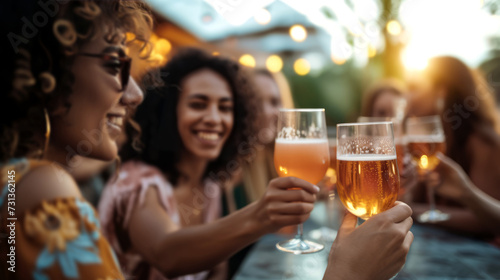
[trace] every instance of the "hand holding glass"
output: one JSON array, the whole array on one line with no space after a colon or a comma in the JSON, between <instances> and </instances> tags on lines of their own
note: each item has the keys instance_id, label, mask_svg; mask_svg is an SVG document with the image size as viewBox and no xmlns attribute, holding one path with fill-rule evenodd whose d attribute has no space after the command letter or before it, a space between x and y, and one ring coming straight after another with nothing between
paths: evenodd
<instances>
[{"instance_id":1,"label":"hand holding glass","mask_svg":"<svg viewBox=\"0 0 500 280\"><path fill-rule=\"evenodd\" d=\"M275 143L274 165L277 172L280 177L296 177L308 181L309 183L316 184L322 180L328 168L330 160L325 118L324 109L281 109L278 122L278 134ZM276 245L279 250L296 254L312 253L322 250L324 246L314 242L303 239L302 225L300 225L296 236L292 239L280 242Z\"/></svg>"}]
</instances>

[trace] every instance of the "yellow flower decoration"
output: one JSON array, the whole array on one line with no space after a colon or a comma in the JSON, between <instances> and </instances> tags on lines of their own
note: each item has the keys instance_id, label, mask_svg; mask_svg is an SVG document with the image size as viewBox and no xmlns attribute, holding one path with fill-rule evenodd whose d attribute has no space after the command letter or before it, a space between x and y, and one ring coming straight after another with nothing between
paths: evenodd
<instances>
[{"instance_id":1,"label":"yellow flower decoration","mask_svg":"<svg viewBox=\"0 0 500 280\"><path fill-rule=\"evenodd\" d=\"M66 249L66 242L74 239L78 237L79 233L76 222L69 212L66 206L60 201L56 202L55 206L44 201L42 204L42 209L38 210L35 214L27 213L25 220L25 225L26 233L31 237L35 239L39 242L47 245L48 249L51 254L54 250L63 251Z\"/></svg>"}]
</instances>

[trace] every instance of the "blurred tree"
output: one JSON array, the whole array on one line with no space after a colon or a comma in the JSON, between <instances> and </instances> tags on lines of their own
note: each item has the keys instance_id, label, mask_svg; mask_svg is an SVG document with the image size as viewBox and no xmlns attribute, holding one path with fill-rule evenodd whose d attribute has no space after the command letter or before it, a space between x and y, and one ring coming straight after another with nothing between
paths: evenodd
<instances>
[{"instance_id":1,"label":"blurred tree","mask_svg":"<svg viewBox=\"0 0 500 280\"><path fill-rule=\"evenodd\" d=\"M383 8L380 21L382 25L383 34L385 42L385 49L382 54L383 60L384 76L387 77L399 78L400 79L403 77L404 69L401 59L401 53L403 46L402 42L389 33L387 29L387 23L392 20L397 20L397 12L401 3L401 0L382 0L382 4Z\"/></svg>"}]
</instances>

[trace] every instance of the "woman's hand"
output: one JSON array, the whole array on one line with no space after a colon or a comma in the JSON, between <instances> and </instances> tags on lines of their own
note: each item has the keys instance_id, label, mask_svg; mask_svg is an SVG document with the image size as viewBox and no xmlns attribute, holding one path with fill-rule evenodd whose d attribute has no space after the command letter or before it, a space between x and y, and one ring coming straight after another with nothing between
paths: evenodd
<instances>
[{"instance_id":1,"label":"woman's hand","mask_svg":"<svg viewBox=\"0 0 500 280\"><path fill-rule=\"evenodd\" d=\"M462 202L465 193L467 189L469 189L472 183L468 176L462 168L454 161L448 157L441 153L438 153L437 156L440 160L440 164L436 167L435 171L439 176L440 180L440 184L436 189L436 193L443 197L459 202Z\"/></svg>"},{"instance_id":2,"label":"woman's hand","mask_svg":"<svg viewBox=\"0 0 500 280\"><path fill-rule=\"evenodd\" d=\"M257 213L253 215L256 219L257 223L265 226L264 232L274 232L284 226L300 224L307 220L314 206L316 199L316 194L320 191L318 187L304 180L294 177L285 177L271 180L264 195L255 205L254 209Z\"/></svg>"},{"instance_id":3,"label":"woman's hand","mask_svg":"<svg viewBox=\"0 0 500 280\"><path fill-rule=\"evenodd\" d=\"M408 205L397 201L394 207L369 219L360 226L356 228L357 218L353 214L347 213L338 232L337 237L331 248L327 269L324 276L325 280L343 279L370 280L385 280L389 279L398 273L404 265L409 249L414 237L410 230L413 222L411 217L412 211Z\"/></svg>"}]
</instances>

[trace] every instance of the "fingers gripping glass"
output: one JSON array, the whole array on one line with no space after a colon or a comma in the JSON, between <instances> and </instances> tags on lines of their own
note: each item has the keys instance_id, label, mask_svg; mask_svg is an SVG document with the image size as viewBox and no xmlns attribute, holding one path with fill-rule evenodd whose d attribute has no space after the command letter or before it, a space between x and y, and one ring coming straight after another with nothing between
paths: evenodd
<instances>
[{"instance_id":1,"label":"fingers gripping glass","mask_svg":"<svg viewBox=\"0 0 500 280\"><path fill-rule=\"evenodd\" d=\"M130 74L131 62L131 58L127 56L122 57L114 55L104 53L104 54L81 53L78 54L83 56L99 58L106 62L118 61L117 67L120 69L121 85L121 91L125 90L128 84Z\"/></svg>"}]
</instances>

